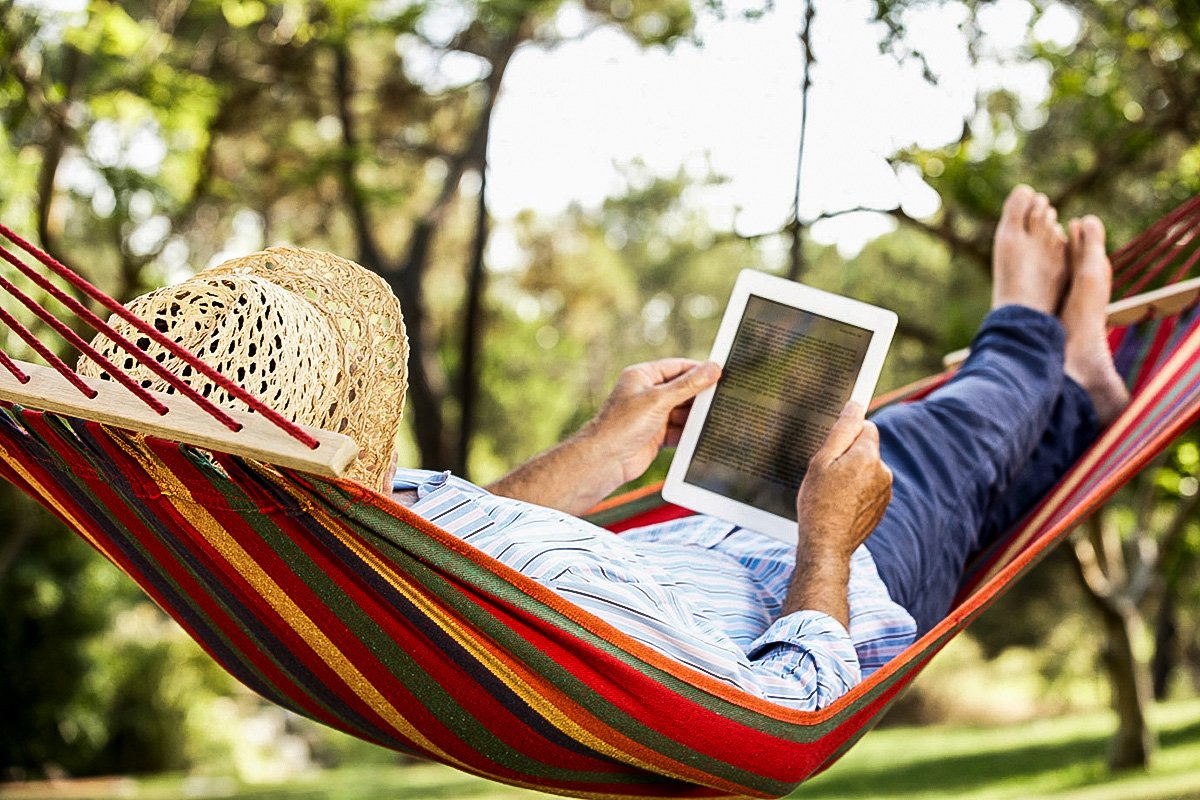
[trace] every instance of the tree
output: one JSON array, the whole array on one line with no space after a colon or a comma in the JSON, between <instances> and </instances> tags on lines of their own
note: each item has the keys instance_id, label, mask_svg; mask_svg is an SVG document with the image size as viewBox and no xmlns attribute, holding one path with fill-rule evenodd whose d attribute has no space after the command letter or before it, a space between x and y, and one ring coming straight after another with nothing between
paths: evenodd
<instances>
[{"instance_id":1,"label":"tree","mask_svg":"<svg viewBox=\"0 0 1200 800\"><path fill-rule=\"evenodd\" d=\"M1200 10L1188 2L1069 4L1081 25L1078 41L1066 46L1030 39L1028 57L1047 65L1052 93L1039 109L1024 108L1013 94L1000 90L982 94L957 143L933 152L914 150L896 155L893 164L917 166L942 198L943 208L935 220L916 220L897 208L886 211L903 224L945 243L958 258L986 268L991 229L1007 187L1021 180L1045 190L1063 215L1098 213L1107 221L1111 241L1121 242L1200 189L1196 142L1200 127ZM1122 531L1112 518L1129 514L1128 501L1119 500L1074 540L1080 573L1107 632L1106 659L1112 679L1114 703L1122 718L1109 763L1115 768L1145 767L1153 741L1145 721L1150 683L1149 666L1136 656L1135 643L1144 625L1143 609L1161 565L1155 545L1164 528L1149 525L1148 515L1160 507L1145 493L1134 505L1143 510L1135 527ZM888 30L883 42L901 57L922 59L922 54L904 50L905 19L915 3L877 1L877 16ZM979 40L976 15L988 2L965 4L969 12L965 26L974 49ZM1030 28L1055 4L1031 2ZM1168 531L1185 527L1187 503ZM939 79L925 66L930 81Z\"/></svg>"},{"instance_id":2,"label":"tree","mask_svg":"<svg viewBox=\"0 0 1200 800\"><path fill-rule=\"evenodd\" d=\"M252 247L277 239L344 252L383 275L402 299L411 339L410 421L421 464L466 472L475 422L486 289L486 159L491 116L508 65L521 47L552 47L564 40L555 23L562 0L471 0L385 4L360 0L231 3L218 0L148 0L120 4L99 0L70 15L9 1L0 3L0 160L11 169L0 200L7 224L34 234L43 247L122 300L219 257L230 240ZM590 26L614 25L645 46L665 46L689 34L694 14L686 0L587 1L580 4ZM20 589L14 564L62 584L74 584L93 561L81 556L66 574L39 563L35 545L51 527L15 524L15 509L0 519L0 552L10 580L0 571L0 588ZM36 745L37 735L61 745L49 720L79 687L82 668L62 670L62 683L41 682L40 692L21 695L31 714L9 716L4 740ZM35 631L63 651L78 653L81 637L96 627L82 617L77 625ZM6 619L27 626L32 618L23 604L6 604ZM0 491L0 513L23 502L7 484ZM34 768L47 751L33 748L18 763ZM2 671L14 680L21 672L6 661ZM110 750L125 735L110 730ZM7 352L29 356L13 341ZM13 663L29 655L10 651Z\"/></svg>"}]
</instances>

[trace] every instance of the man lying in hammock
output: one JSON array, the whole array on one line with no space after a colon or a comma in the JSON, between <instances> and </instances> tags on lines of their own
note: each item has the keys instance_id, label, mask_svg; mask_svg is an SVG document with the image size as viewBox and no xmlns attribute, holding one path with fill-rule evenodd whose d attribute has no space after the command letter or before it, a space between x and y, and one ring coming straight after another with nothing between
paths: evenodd
<instances>
[{"instance_id":1,"label":"man lying in hammock","mask_svg":"<svg viewBox=\"0 0 1200 800\"><path fill-rule=\"evenodd\" d=\"M993 308L973 342L971 356L953 380L922 401L886 409L868 423L861 408L848 405L813 462L798 493L799 546L701 515L613 535L575 516L647 468L661 447L675 442L693 397L719 379L716 365L672 358L629 367L596 417L575 436L484 489L445 473L401 469L390 484L395 500L658 651L719 680L788 707L816 710L839 697L937 623L949 609L965 564L1050 487L1128 400L1107 348L1104 317L1112 280L1100 222L1093 217L1072 221L1066 238L1046 197L1020 186L1007 199L995 238ZM231 340L195 341L205 326L181 310L188 303L229 317L232 274L196 278L140 298L130 306L137 314L165 297L154 325L203 356L245 350L253 360L262 319L284 318L283 306L309 306L297 319L321 320L307 299L332 258L340 269L365 270L326 254L292 250L312 260L289 273L289 291L261 285L269 270L244 279L258 288L234 297L238 321ZM330 368L312 352L290 359L283 355L256 362L260 385L293 389L289 408L320 407ZM398 428L398 403L366 401L359 390L337 419L379 418L388 443ZM350 330L361 332L388 316L364 310ZM386 470L386 456L372 453L372 482ZM294 413L296 421L320 425L323 409L315 417ZM207 395L201 375L184 378ZM214 286L226 294L212 303Z\"/></svg>"},{"instance_id":2,"label":"man lying in hammock","mask_svg":"<svg viewBox=\"0 0 1200 800\"><path fill-rule=\"evenodd\" d=\"M800 542L795 550L776 539L702 515L612 535L574 517L647 468L661 446L676 442L690 400L720 377L716 365L670 358L625 369L605 406L577 435L483 490L448 475L401 469L395 478L395 499L646 644L698 670L780 704L814 710L838 698L940 621L949 609L966 563L1050 488L1129 399L1108 350L1104 321L1111 281L1102 225L1095 217L1072 221L1066 238L1046 197L1020 186L1008 198L995 236L993 308L973 342L971 356L953 380L923 401L887 408L868 423L860 407L848 405L808 470L797 497Z\"/></svg>"}]
</instances>

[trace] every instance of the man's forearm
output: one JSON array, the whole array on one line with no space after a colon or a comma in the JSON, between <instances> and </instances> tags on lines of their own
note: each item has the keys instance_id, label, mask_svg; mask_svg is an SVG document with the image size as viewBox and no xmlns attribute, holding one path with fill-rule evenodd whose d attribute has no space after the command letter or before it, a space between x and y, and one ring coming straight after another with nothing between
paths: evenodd
<instances>
[{"instance_id":1,"label":"man's forearm","mask_svg":"<svg viewBox=\"0 0 1200 800\"><path fill-rule=\"evenodd\" d=\"M688 408L695 395L717 382L721 370L714 364L681 359L664 359L631 366L623 370L616 386L595 417L579 433L487 487L494 493L581 515L622 484L643 474L664 446L675 446Z\"/></svg>"},{"instance_id":2,"label":"man's forearm","mask_svg":"<svg viewBox=\"0 0 1200 800\"><path fill-rule=\"evenodd\" d=\"M828 615L849 630L849 616L848 593L850 570L850 559L840 553L809 547L802 541L798 548L796 568L780 614L785 615L804 610L817 611Z\"/></svg>"},{"instance_id":3,"label":"man's forearm","mask_svg":"<svg viewBox=\"0 0 1200 800\"><path fill-rule=\"evenodd\" d=\"M556 509L576 515L586 512L622 483L621 468L610 457L601 440L588 434L585 430L534 458L485 488L496 494Z\"/></svg>"}]
</instances>

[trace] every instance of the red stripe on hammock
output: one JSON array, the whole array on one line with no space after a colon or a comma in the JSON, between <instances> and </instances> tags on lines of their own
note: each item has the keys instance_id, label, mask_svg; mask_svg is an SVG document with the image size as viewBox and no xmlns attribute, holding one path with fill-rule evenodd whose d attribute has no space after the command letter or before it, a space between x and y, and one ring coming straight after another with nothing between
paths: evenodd
<instances>
[{"instance_id":1,"label":"red stripe on hammock","mask_svg":"<svg viewBox=\"0 0 1200 800\"><path fill-rule=\"evenodd\" d=\"M387 602L351 568L331 554L331 547L303 525L288 528L291 540L320 571L335 577L334 584L359 608L428 673L438 675L438 682L455 698L468 698L462 704L498 739L520 753L535 752L557 766L596 771L611 770L611 763L597 760L596 756L563 749L529 726L487 690L419 627L415 626ZM315 592L249 525L242 524L238 541L298 604L313 610L312 620L388 700L405 699L403 709L420 712L411 717L413 724L447 753L464 762L477 755L454 730L448 728L374 652L323 603ZM277 506L278 500L261 486L258 476L237 459L221 456L220 464L260 508ZM334 516L328 518L343 534L385 565L388 560ZM439 604L439 608L463 627L471 627L458 611ZM510 768L495 763L487 768L511 779L519 776ZM317 520L316 525L331 538L337 535ZM368 563L360 561L356 564L366 571L375 569ZM434 722L440 734L431 733Z\"/></svg>"},{"instance_id":2,"label":"red stripe on hammock","mask_svg":"<svg viewBox=\"0 0 1200 800\"><path fill-rule=\"evenodd\" d=\"M319 652L274 608L267 602L249 579L204 534L203 530L195 525L170 502L163 500L155 503L156 510L179 530L180 539L186 541L190 549L217 576L224 587L237 597L239 605L251 614L256 622L309 673L337 699L352 708L357 715L373 724L377 730L395 741L408 741L346 686L344 678L328 665ZM309 713L323 720L335 720L310 693L300 680L279 669L272 671L270 682L279 693L296 702ZM185 476L197 469L181 452L176 444L147 437L146 444L173 474ZM204 506L222 525L222 530L254 557L254 552L245 549L245 540L234 533L246 523L224 504L229 498L222 498L222 502L205 502ZM218 611L208 618L228 636L240 629L242 621L233 615ZM252 656L256 665L273 662L270 652L249 641L250 650L242 650ZM276 585L281 585L281 572L264 569ZM185 485L207 484L207 478L199 476L200 480L184 480ZM313 610L312 603L301 605L306 613ZM286 568L282 574L293 574ZM200 584L201 593L207 594Z\"/></svg>"},{"instance_id":3,"label":"red stripe on hammock","mask_svg":"<svg viewBox=\"0 0 1200 800\"><path fill-rule=\"evenodd\" d=\"M297 687L293 679L258 647L253 638L242 629L242 621L230 615L182 563L175 553L161 541L153 530L148 528L108 486L102 476L97 475L95 480L88 480L89 488L112 511L130 532L143 531L149 535L136 536L137 541L176 585L181 593L197 605L202 616L229 639L232 648L244 656L264 681L295 707L315 716L323 712L308 693ZM86 427L111 461L120 467L122 474L143 487L143 503L163 525L169 527L179 545L187 548L192 557L216 574L228 574L225 560L206 540L203 533L177 511L156 481L145 473L137 462L115 443L103 426L89 422ZM187 615L177 610L171 614L172 605L155 585L153 576L143 574L138 583L175 619L180 622L211 656L221 664L219 654L207 646L204 630L189 629L185 622ZM235 596L253 594L253 588L242 582L223 581L223 585ZM165 442L160 451L171 450L178 452L177 445ZM133 565L123 559L123 570L133 570ZM302 661L307 669L313 665Z\"/></svg>"},{"instance_id":4,"label":"red stripe on hammock","mask_svg":"<svg viewBox=\"0 0 1200 800\"><path fill-rule=\"evenodd\" d=\"M610 532L619 533L634 528L683 518L694 515L694 511L672 504L664 502L659 506L639 513L605 526Z\"/></svg>"},{"instance_id":5,"label":"red stripe on hammock","mask_svg":"<svg viewBox=\"0 0 1200 800\"><path fill-rule=\"evenodd\" d=\"M1157 328L1149 346L1146 350L1139 372L1133 384L1132 392L1137 394L1156 373L1166 346L1178 326L1178 317L1173 317L1162 322Z\"/></svg>"},{"instance_id":6,"label":"red stripe on hammock","mask_svg":"<svg viewBox=\"0 0 1200 800\"><path fill-rule=\"evenodd\" d=\"M136 538L149 559L162 568L181 594L191 600L197 608L190 613L174 605L167 594L160 590L155 576L143 572L117 547L102 553L138 584L157 605L165 611L218 663L226 663L218 652L209 647L205 631L191 627L188 620L193 614L221 629L228 639L230 648L246 657L264 682L279 689L287 684L287 680L271 660L263 657L257 646L242 630L236 621L219 624L226 616L224 610L180 562L176 554L152 534ZM121 497L112 491L108 481L93 470L86 459L74 454L77 443L63 439L55 428L47 423L42 412L26 410L21 415L27 426L49 442L59 443L56 451L78 479L86 483L92 498L111 510L118 523L128 531L147 531L146 526ZM102 541L113 542L84 507L79 506L55 475L37 467L35 460L23 463L43 488L94 536ZM121 468L122 474L158 492L158 487L125 452L111 442L109 433L96 423L87 423L87 431L109 459ZM279 692L297 708L314 715L319 713L305 693ZM156 503L143 499L149 511L161 511L164 505L169 511L170 505L160 496ZM189 526L177 516L172 520L175 532L188 533ZM357 732L337 723L337 728L349 733ZM203 562L202 554L192 550L193 555ZM38 493L30 487L28 491L36 497ZM51 508L65 522L69 521Z\"/></svg>"}]
</instances>

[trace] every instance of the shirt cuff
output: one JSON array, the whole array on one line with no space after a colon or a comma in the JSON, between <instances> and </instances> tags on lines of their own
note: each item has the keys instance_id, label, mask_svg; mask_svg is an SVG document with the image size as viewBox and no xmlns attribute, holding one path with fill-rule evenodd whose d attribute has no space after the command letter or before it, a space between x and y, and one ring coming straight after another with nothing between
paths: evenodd
<instances>
[{"instance_id":1,"label":"shirt cuff","mask_svg":"<svg viewBox=\"0 0 1200 800\"><path fill-rule=\"evenodd\" d=\"M821 696L817 700L816 707L821 707L835 700L861 682L861 670L857 652L846 628L827 614L812 610L803 610L779 618L751 643L747 652L756 669L783 678L805 675L813 676Z\"/></svg>"}]
</instances>

